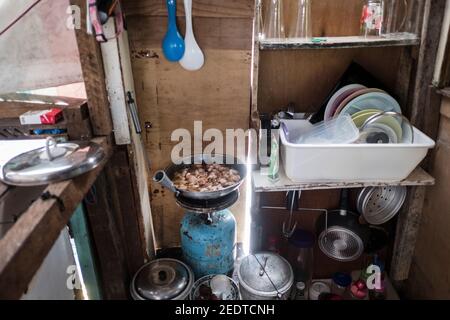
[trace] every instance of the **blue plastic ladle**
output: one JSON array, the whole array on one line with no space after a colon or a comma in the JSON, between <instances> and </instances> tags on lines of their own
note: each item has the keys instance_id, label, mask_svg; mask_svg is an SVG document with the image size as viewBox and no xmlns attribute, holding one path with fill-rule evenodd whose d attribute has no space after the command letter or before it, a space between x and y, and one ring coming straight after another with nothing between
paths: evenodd
<instances>
[{"instance_id":1,"label":"blue plastic ladle","mask_svg":"<svg viewBox=\"0 0 450 320\"><path fill-rule=\"evenodd\" d=\"M174 62L180 61L184 54L185 50L185 43L183 39L178 30L176 23L176 0L166 0L166 3L168 11L168 29L166 34L163 40L162 49L163 47L163 52L167 60Z\"/></svg>"}]
</instances>

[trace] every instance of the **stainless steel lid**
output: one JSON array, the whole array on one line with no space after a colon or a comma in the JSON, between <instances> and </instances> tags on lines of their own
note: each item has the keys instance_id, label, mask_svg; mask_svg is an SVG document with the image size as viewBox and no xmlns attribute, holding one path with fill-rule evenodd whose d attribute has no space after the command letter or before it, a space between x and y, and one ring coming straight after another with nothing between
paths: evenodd
<instances>
[{"instance_id":1,"label":"stainless steel lid","mask_svg":"<svg viewBox=\"0 0 450 320\"><path fill-rule=\"evenodd\" d=\"M6 184L20 186L30 186L43 185L68 179L75 177L96 168L101 162L105 160L105 152L101 146L92 142L80 142L58 143L52 138L48 138L45 147L33 150L22 154L13 158L6 163L3 168L3 179Z\"/></svg>"},{"instance_id":2,"label":"stainless steel lid","mask_svg":"<svg viewBox=\"0 0 450 320\"><path fill-rule=\"evenodd\" d=\"M274 253L265 252L250 255L243 258L238 270L238 276L240 284L248 291L253 294L265 297L270 297L279 296L287 292L292 287L294 280L293 270L289 263L282 257Z\"/></svg>"},{"instance_id":3,"label":"stainless steel lid","mask_svg":"<svg viewBox=\"0 0 450 320\"><path fill-rule=\"evenodd\" d=\"M132 284L132 294L135 299L152 300L181 300L186 298L190 293L194 280L194 276L189 267L180 261L173 259L158 259L160 260L155 260L141 267L134 277Z\"/></svg>"}]
</instances>

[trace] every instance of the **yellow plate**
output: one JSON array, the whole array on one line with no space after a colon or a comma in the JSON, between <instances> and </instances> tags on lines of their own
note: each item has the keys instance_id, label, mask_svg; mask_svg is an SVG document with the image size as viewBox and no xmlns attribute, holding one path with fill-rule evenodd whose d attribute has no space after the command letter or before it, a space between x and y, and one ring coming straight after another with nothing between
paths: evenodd
<instances>
[{"instance_id":1,"label":"yellow plate","mask_svg":"<svg viewBox=\"0 0 450 320\"><path fill-rule=\"evenodd\" d=\"M398 141L402 141L403 135L403 131L401 126L395 117L387 115L379 118L375 122L381 123L386 125L393 129L397 135ZM381 112L380 110L372 109L367 109L354 114L352 118L356 126L359 128L364 124L366 120L375 115Z\"/></svg>"}]
</instances>

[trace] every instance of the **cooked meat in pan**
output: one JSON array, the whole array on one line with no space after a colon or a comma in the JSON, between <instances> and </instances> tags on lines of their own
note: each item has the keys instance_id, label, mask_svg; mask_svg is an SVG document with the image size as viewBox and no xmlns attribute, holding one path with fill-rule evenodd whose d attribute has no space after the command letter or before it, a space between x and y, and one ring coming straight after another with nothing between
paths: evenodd
<instances>
[{"instance_id":1,"label":"cooked meat in pan","mask_svg":"<svg viewBox=\"0 0 450 320\"><path fill-rule=\"evenodd\" d=\"M175 187L181 190L195 192L205 192L218 191L234 185L240 181L241 179L240 175L238 171L224 165L216 164L197 164L187 168L185 168L175 173L173 180Z\"/></svg>"}]
</instances>

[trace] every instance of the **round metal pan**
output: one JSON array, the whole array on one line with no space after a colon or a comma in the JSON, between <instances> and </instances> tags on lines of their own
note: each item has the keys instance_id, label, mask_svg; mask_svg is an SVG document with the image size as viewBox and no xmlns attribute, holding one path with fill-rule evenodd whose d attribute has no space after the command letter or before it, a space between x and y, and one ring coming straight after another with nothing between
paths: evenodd
<instances>
[{"instance_id":1,"label":"round metal pan","mask_svg":"<svg viewBox=\"0 0 450 320\"><path fill-rule=\"evenodd\" d=\"M175 196L181 196L187 198L199 200L205 200L216 199L225 196L238 189L245 179L247 170L245 164L240 164L237 158L227 155L218 155L212 156L199 154L201 155L195 155L182 159L182 164L175 164L170 166L164 170L161 170L155 173L153 180L174 192ZM202 163L211 164L218 163L238 171L241 178L237 183L224 189L216 191L204 192L187 191L176 188L172 181L175 173L185 168L189 168L193 165Z\"/></svg>"}]
</instances>

